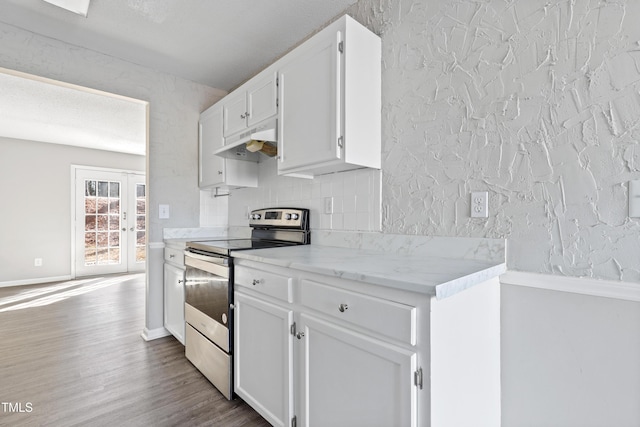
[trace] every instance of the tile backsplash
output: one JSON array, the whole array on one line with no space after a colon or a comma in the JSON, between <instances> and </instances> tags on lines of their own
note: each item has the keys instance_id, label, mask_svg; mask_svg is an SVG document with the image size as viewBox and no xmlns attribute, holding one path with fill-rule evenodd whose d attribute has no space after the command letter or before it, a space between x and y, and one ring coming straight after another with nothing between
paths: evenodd
<instances>
[{"instance_id":1,"label":"tile backsplash","mask_svg":"<svg viewBox=\"0 0 640 427\"><path fill-rule=\"evenodd\" d=\"M229 196L216 196L215 189L210 190L200 190L200 227L226 227L228 224L228 204ZM220 193L226 193L226 191L220 191Z\"/></svg>"},{"instance_id":2,"label":"tile backsplash","mask_svg":"<svg viewBox=\"0 0 640 427\"><path fill-rule=\"evenodd\" d=\"M250 210L269 207L297 207L310 209L311 229L318 230L359 231L381 231L381 171L373 169L363 169L317 176L313 179L295 178L277 175L275 159L264 158L259 165L259 187L234 189L230 190L231 195L227 197L212 197L213 191L201 191L201 226L248 226L247 214ZM331 213L325 213L326 200L332 200L333 208ZM226 211L228 214L228 223L224 223Z\"/></svg>"}]
</instances>

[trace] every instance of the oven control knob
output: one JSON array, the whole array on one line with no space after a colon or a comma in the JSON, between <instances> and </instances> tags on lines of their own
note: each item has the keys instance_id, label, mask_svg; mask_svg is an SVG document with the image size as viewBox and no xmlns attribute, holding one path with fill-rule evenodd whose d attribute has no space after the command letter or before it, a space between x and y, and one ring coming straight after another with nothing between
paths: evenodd
<instances>
[{"instance_id":1,"label":"oven control knob","mask_svg":"<svg viewBox=\"0 0 640 427\"><path fill-rule=\"evenodd\" d=\"M293 213L292 215L291 213L291 219L296 220L300 217L299 216L297 213Z\"/></svg>"},{"instance_id":2,"label":"oven control knob","mask_svg":"<svg viewBox=\"0 0 640 427\"><path fill-rule=\"evenodd\" d=\"M292 215L290 213L286 213L285 216L285 220L289 220L292 219Z\"/></svg>"},{"instance_id":3,"label":"oven control knob","mask_svg":"<svg viewBox=\"0 0 640 427\"><path fill-rule=\"evenodd\" d=\"M260 214L253 214L252 217L252 219L257 220L258 220L262 217L261 216Z\"/></svg>"}]
</instances>

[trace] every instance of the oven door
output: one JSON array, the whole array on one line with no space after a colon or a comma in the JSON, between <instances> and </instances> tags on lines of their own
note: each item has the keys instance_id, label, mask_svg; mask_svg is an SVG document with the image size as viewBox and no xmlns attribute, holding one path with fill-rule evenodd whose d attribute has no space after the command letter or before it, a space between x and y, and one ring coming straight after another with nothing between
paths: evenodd
<instances>
[{"instance_id":1,"label":"oven door","mask_svg":"<svg viewBox=\"0 0 640 427\"><path fill-rule=\"evenodd\" d=\"M232 287L230 283L230 271L229 258L212 255L204 255L185 252L186 277L185 286L185 321L227 353L230 352L230 336L229 329L231 318L230 307Z\"/></svg>"}]
</instances>

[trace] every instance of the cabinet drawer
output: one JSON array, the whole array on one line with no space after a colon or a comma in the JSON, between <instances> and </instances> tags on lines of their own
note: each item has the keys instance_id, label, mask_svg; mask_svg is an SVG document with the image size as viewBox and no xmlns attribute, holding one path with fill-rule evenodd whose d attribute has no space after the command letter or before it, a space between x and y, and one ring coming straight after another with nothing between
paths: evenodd
<instances>
[{"instance_id":1,"label":"cabinet drawer","mask_svg":"<svg viewBox=\"0 0 640 427\"><path fill-rule=\"evenodd\" d=\"M292 278L243 266L236 266L234 269L235 278L234 282L236 286L246 287L266 295L291 303L293 302L292 293Z\"/></svg>"},{"instance_id":2,"label":"cabinet drawer","mask_svg":"<svg viewBox=\"0 0 640 427\"><path fill-rule=\"evenodd\" d=\"M417 312L416 307L348 291L325 285L308 280L302 280L300 287L300 301L303 305L335 318L338 322L345 321L370 330L377 335L381 335L413 345L416 345L416 330Z\"/></svg>"},{"instance_id":3,"label":"cabinet drawer","mask_svg":"<svg viewBox=\"0 0 640 427\"><path fill-rule=\"evenodd\" d=\"M173 264L177 266L184 267L184 251L180 249L177 249L169 247L165 247L164 252L164 258L166 262Z\"/></svg>"}]
</instances>

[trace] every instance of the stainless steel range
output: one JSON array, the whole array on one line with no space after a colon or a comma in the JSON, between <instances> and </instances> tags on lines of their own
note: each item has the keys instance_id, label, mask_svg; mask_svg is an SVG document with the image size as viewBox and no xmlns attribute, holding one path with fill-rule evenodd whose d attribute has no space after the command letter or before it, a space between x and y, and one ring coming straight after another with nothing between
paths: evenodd
<instances>
[{"instance_id":1,"label":"stainless steel range","mask_svg":"<svg viewBox=\"0 0 640 427\"><path fill-rule=\"evenodd\" d=\"M232 399L233 393L233 251L305 244L310 244L309 213L308 209L286 208L271 208L252 211L250 217L251 239L232 239L189 242L185 253L186 276L185 289L185 314L186 326L185 349L186 356L222 393L228 399Z\"/></svg>"}]
</instances>

